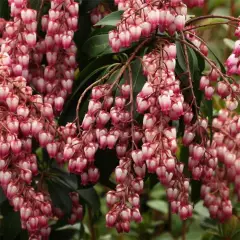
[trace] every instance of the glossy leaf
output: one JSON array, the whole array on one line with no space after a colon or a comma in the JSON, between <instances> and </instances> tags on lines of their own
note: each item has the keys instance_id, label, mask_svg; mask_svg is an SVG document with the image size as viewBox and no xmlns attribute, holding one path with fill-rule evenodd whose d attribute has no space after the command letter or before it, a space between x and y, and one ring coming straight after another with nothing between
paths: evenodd
<instances>
[{"instance_id":1,"label":"glossy leaf","mask_svg":"<svg viewBox=\"0 0 240 240\"><path fill-rule=\"evenodd\" d=\"M171 232L173 236L174 237L176 238L182 235L182 228L183 222L178 215L174 214L172 214L171 228Z\"/></svg>"},{"instance_id":2,"label":"glossy leaf","mask_svg":"<svg viewBox=\"0 0 240 240\"><path fill-rule=\"evenodd\" d=\"M96 57L100 55L108 48L109 48L108 38L108 34L103 34L99 35L96 35L89 38L84 44L82 48L82 51L87 54L90 58Z\"/></svg>"},{"instance_id":3,"label":"glossy leaf","mask_svg":"<svg viewBox=\"0 0 240 240\"><path fill-rule=\"evenodd\" d=\"M72 190L64 185L64 184L56 179L47 182L48 184L48 188L50 195L52 201L54 206L59 208L64 211L65 211L66 214L70 214L71 212L72 206L72 202L69 196L69 194Z\"/></svg>"},{"instance_id":4,"label":"glossy leaf","mask_svg":"<svg viewBox=\"0 0 240 240\"><path fill-rule=\"evenodd\" d=\"M95 189L93 188L89 188L87 189L81 189L77 191L82 199L84 200L93 211L97 216L100 212L100 200L98 195Z\"/></svg>"},{"instance_id":5,"label":"glossy leaf","mask_svg":"<svg viewBox=\"0 0 240 240\"><path fill-rule=\"evenodd\" d=\"M194 205L194 210L199 216L204 217L209 217L209 213L206 207L204 206L203 205L203 201L199 201L198 203Z\"/></svg>"},{"instance_id":6,"label":"glossy leaf","mask_svg":"<svg viewBox=\"0 0 240 240\"><path fill-rule=\"evenodd\" d=\"M92 32L90 36L100 35L105 34L109 34L107 33L115 28L112 26L103 26L105 27L97 28Z\"/></svg>"},{"instance_id":7,"label":"glossy leaf","mask_svg":"<svg viewBox=\"0 0 240 240\"><path fill-rule=\"evenodd\" d=\"M182 44L178 41L176 42L177 52L177 61L179 65L183 71L186 71L186 62L183 49Z\"/></svg>"},{"instance_id":8,"label":"glossy leaf","mask_svg":"<svg viewBox=\"0 0 240 240\"><path fill-rule=\"evenodd\" d=\"M114 12L113 12L109 14L102 19L96 24L94 25L96 26L100 26L102 25L107 26L105 25L110 26L115 26L120 22L122 14L123 14L123 11L116 11Z\"/></svg>"},{"instance_id":9,"label":"glossy leaf","mask_svg":"<svg viewBox=\"0 0 240 240\"><path fill-rule=\"evenodd\" d=\"M92 83L92 81L95 81L101 72L115 62L111 56L102 56L90 62L81 72L81 69L77 79L75 80L73 88L73 92L71 96L65 105L59 119L59 124L63 125L75 119L76 115L75 111L80 94L86 87Z\"/></svg>"},{"instance_id":10,"label":"glossy leaf","mask_svg":"<svg viewBox=\"0 0 240 240\"><path fill-rule=\"evenodd\" d=\"M141 90L146 81L146 77L143 75L143 71L141 62L138 58L131 63L132 76L133 84L134 96L136 96Z\"/></svg>"}]
</instances>

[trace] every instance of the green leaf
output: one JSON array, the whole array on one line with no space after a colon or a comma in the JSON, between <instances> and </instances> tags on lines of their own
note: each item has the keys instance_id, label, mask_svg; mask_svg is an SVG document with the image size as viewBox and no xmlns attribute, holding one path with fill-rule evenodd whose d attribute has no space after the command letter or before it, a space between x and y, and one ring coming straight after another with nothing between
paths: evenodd
<instances>
[{"instance_id":1,"label":"green leaf","mask_svg":"<svg viewBox=\"0 0 240 240\"><path fill-rule=\"evenodd\" d=\"M90 208L92 208L93 212L97 215L99 214L100 210L100 200L98 195L95 189L93 188L89 188L87 189L81 189L77 191L82 199L87 203Z\"/></svg>"},{"instance_id":2,"label":"green leaf","mask_svg":"<svg viewBox=\"0 0 240 240\"><path fill-rule=\"evenodd\" d=\"M184 72L186 71L186 64L185 57L183 49L181 42L177 41L176 40L177 54L177 61L179 65Z\"/></svg>"},{"instance_id":3,"label":"green leaf","mask_svg":"<svg viewBox=\"0 0 240 240\"><path fill-rule=\"evenodd\" d=\"M13 240L20 234L21 230L20 216L19 212L15 212L11 211L3 218L3 240Z\"/></svg>"},{"instance_id":4,"label":"green leaf","mask_svg":"<svg viewBox=\"0 0 240 240\"><path fill-rule=\"evenodd\" d=\"M160 200L150 200L148 201L147 202L147 206L148 206L153 209L164 213L166 214L168 211L168 205L166 201Z\"/></svg>"},{"instance_id":5,"label":"green leaf","mask_svg":"<svg viewBox=\"0 0 240 240\"><path fill-rule=\"evenodd\" d=\"M70 98L66 103L58 121L60 125L62 125L66 124L66 123L74 120L76 116L75 110L76 108L80 92L84 91L85 88L93 82L91 81L96 80L96 79L102 71L103 71L111 65L114 66L114 61L112 57L113 56L106 55L95 59L88 64L82 71L80 71L78 78L75 80L73 88L74 90Z\"/></svg>"},{"instance_id":6,"label":"green leaf","mask_svg":"<svg viewBox=\"0 0 240 240\"><path fill-rule=\"evenodd\" d=\"M197 105L200 106L200 105L202 98L203 92L199 90L199 87L201 75L202 72L205 68L205 62L201 55L199 54L191 48L187 46L188 57L189 61L189 66L191 73L192 82L193 86L194 94L196 98ZM182 44L178 41L176 42L177 50L177 63L175 71L176 71L177 76L179 76L182 83L184 87L185 87L189 86L188 79L187 69L186 65L186 61L184 51ZM187 96L183 96L187 99L189 94L191 99L192 98L192 94L190 90L186 92Z\"/></svg>"},{"instance_id":7,"label":"green leaf","mask_svg":"<svg viewBox=\"0 0 240 240\"><path fill-rule=\"evenodd\" d=\"M83 44L82 51L87 54L90 58L96 57L100 55L109 47L108 36L108 34L104 34L100 35L96 35L91 37Z\"/></svg>"},{"instance_id":8,"label":"green leaf","mask_svg":"<svg viewBox=\"0 0 240 240\"><path fill-rule=\"evenodd\" d=\"M209 213L207 209L205 209L207 208L203 206L203 201L199 201L198 203L194 205L194 210L199 216L207 218L208 216L209 218Z\"/></svg>"},{"instance_id":9,"label":"green leaf","mask_svg":"<svg viewBox=\"0 0 240 240\"><path fill-rule=\"evenodd\" d=\"M188 164L189 152L189 148L184 146L181 146L180 150L180 154L179 159L183 164L184 162L184 165L187 165ZM185 166L184 171L184 172L186 175L187 177L189 174L189 172L187 168Z\"/></svg>"},{"instance_id":10,"label":"green leaf","mask_svg":"<svg viewBox=\"0 0 240 240\"><path fill-rule=\"evenodd\" d=\"M110 26L115 26L120 22L121 18L122 15L124 11L116 11L114 12L113 12L109 14L105 17L95 24L95 26L107 25Z\"/></svg>"},{"instance_id":11,"label":"green leaf","mask_svg":"<svg viewBox=\"0 0 240 240\"><path fill-rule=\"evenodd\" d=\"M174 214L172 216L171 228L171 232L173 236L174 237L176 238L182 235L182 228L183 222L178 215Z\"/></svg>"},{"instance_id":12,"label":"green leaf","mask_svg":"<svg viewBox=\"0 0 240 240\"><path fill-rule=\"evenodd\" d=\"M62 183L63 182L57 181L55 178L55 182L51 180L47 181L48 185L48 188L50 195L52 201L54 206L59 208L65 212L66 214L70 214L71 212L72 206L72 202L69 196L69 194L72 190Z\"/></svg>"},{"instance_id":13,"label":"green leaf","mask_svg":"<svg viewBox=\"0 0 240 240\"><path fill-rule=\"evenodd\" d=\"M170 233L164 233L159 236L155 238L152 239L154 240L173 240L173 238Z\"/></svg>"},{"instance_id":14,"label":"green leaf","mask_svg":"<svg viewBox=\"0 0 240 240\"><path fill-rule=\"evenodd\" d=\"M201 240L225 240L223 238L216 233L214 232L204 232L206 233L202 236Z\"/></svg>"},{"instance_id":15,"label":"green leaf","mask_svg":"<svg viewBox=\"0 0 240 240\"><path fill-rule=\"evenodd\" d=\"M152 189L150 193L150 197L154 199L157 199L161 198L166 195L166 192L163 186L159 183L157 183Z\"/></svg>"},{"instance_id":16,"label":"green leaf","mask_svg":"<svg viewBox=\"0 0 240 240\"><path fill-rule=\"evenodd\" d=\"M61 184L62 184L69 188L69 189L76 190L77 190L78 186L78 180L76 176L76 175L71 174L59 168L51 168L51 173L53 173L57 174L57 181L61 182Z\"/></svg>"},{"instance_id":17,"label":"green leaf","mask_svg":"<svg viewBox=\"0 0 240 240\"><path fill-rule=\"evenodd\" d=\"M240 238L240 232L238 232L232 236L231 240L239 240Z\"/></svg>"},{"instance_id":18,"label":"green leaf","mask_svg":"<svg viewBox=\"0 0 240 240\"><path fill-rule=\"evenodd\" d=\"M197 221L195 221L190 225L189 230L189 231L186 236L186 240L201 240L203 235L206 232L199 226L199 222Z\"/></svg>"},{"instance_id":19,"label":"green leaf","mask_svg":"<svg viewBox=\"0 0 240 240\"><path fill-rule=\"evenodd\" d=\"M91 70L93 64L93 67L97 67L97 65L95 61L94 63L90 63L90 65L89 65L82 71L80 72L77 82L78 80L79 84L76 88L71 97L70 100L74 98L75 96L83 87L88 81L89 80L98 73L102 71L112 65L104 65L92 71ZM84 79L85 74L86 76ZM77 85L77 83L74 84ZM81 79L81 83L80 81ZM88 74L90 75L87 75Z\"/></svg>"},{"instance_id":20,"label":"green leaf","mask_svg":"<svg viewBox=\"0 0 240 240\"><path fill-rule=\"evenodd\" d=\"M130 66L131 66L132 74L133 86L134 96L136 96L141 90L146 81L146 77L143 74L142 65L140 60L138 59L137 59L133 61Z\"/></svg>"},{"instance_id":21,"label":"green leaf","mask_svg":"<svg viewBox=\"0 0 240 240\"><path fill-rule=\"evenodd\" d=\"M114 29L114 27L112 26L103 26L105 27L97 28L91 33L90 37L93 36L97 35L108 34L109 32L110 31Z\"/></svg>"},{"instance_id":22,"label":"green leaf","mask_svg":"<svg viewBox=\"0 0 240 240\"><path fill-rule=\"evenodd\" d=\"M232 217L222 224L221 225L222 232L224 237L227 238L229 238L236 235L236 236L240 236L240 234L235 232L238 230L239 230L239 225L240 223L237 216L233 215Z\"/></svg>"},{"instance_id":23,"label":"green leaf","mask_svg":"<svg viewBox=\"0 0 240 240\"><path fill-rule=\"evenodd\" d=\"M146 81L146 77L143 74L142 65L140 60L138 59L137 59L133 61L130 66L131 66L132 73L133 89L133 95L135 108L134 114L134 118L136 119L140 117L138 116L142 116L136 111L136 99L137 95L141 90Z\"/></svg>"}]
</instances>

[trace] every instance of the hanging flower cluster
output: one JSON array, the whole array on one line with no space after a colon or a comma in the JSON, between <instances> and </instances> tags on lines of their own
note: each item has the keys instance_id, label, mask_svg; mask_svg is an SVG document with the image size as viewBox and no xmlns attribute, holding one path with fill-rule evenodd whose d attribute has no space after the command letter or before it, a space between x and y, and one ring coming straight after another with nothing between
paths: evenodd
<instances>
[{"instance_id":1,"label":"hanging flower cluster","mask_svg":"<svg viewBox=\"0 0 240 240\"><path fill-rule=\"evenodd\" d=\"M117 25L117 29L110 32L109 35L109 43L113 50L113 51L118 52L120 48L129 47L131 43L139 41L140 37L149 37L153 33L157 31L162 32L166 31L170 34L174 34L176 30L177 31L181 31L185 24L186 19L187 9L186 5L180 0L168 1L143 1L139 0L135 1L130 0L124 1L118 0L114 2L118 5L118 10L125 10L122 17L122 21Z\"/></svg>"},{"instance_id":2,"label":"hanging flower cluster","mask_svg":"<svg viewBox=\"0 0 240 240\"><path fill-rule=\"evenodd\" d=\"M45 15L42 19L42 27L47 29L47 33L44 40L38 40L37 32L37 11L27 8L28 1L14 1L9 1L11 9L12 20L7 22L1 21L2 34L0 58L0 113L1 119L0 142L0 184L5 194L15 211L20 211L22 228L28 231L31 239L48 239L51 230L48 223L50 219L57 215L53 207L50 196L44 187L42 181L35 178L39 174L37 156L32 151L32 144L35 140L41 147L46 148L51 158L57 157L58 150L65 141L66 135L70 136L72 132L66 130L69 126L65 127L65 131L57 128L54 116L61 111L66 97L70 93L76 66L75 56L76 48L72 40L74 32L77 28L78 14L78 4L70 0L57 1L52 0L48 20L44 22ZM75 193L72 194L73 207L69 222L73 223L82 218L82 208ZM47 61L47 67L42 61L45 54ZM33 94L35 86L39 94ZM61 135L61 131L66 134Z\"/></svg>"},{"instance_id":3,"label":"hanging flower cluster","mask_svg":"<svg viewBox=\"0 0 240 240\"><path fill-rule=\"evenodd\" d=\"M15 211L20 211L22 228L28 231L31 239L48 239L50 234L49 220L54 217L62 218L64 212L60 209L54 208L49 194L42 181L37 155L31 151L33 141L48 152L49 157L61 165L67 164L69 172L79 175L82 185L95 184L99 179L101 173L95 165L95 156L98 150L110 149L115 151L119 161L115 171L116 188L108 192L106 198L109 210L106 216L106 226L116 228L118 232L129 232L131 221L140 222L142 218L140 211L140 194L143 192L145 174L155 174L166 190L172 213L177 213L184 220L192 216L193 206L189 200L190 180L184 176L184 164L178 160L178 130L172 122L183 121L184 131L181 143L189 148L188 167L192 179L202 181L201 196L212 217L224 221L232 215L232 204L229 197L229 184L234 183L235 191L240 199L240 181L239 138L240 123L239 116L230 111L237 109L240 86L228 76L239 73L239 39L236 43L233 53L226 62L227 74L222 73L215 63L207 58L208 50L206 45L197 35L192 26L185 26L187 11L187 7L203 6L205 0L115 0L119 10L123 10L123 15L115 30L109 32L109 44L115 53L146 37L124 64L120 63L121 69L112 69L101 79L91 85L91 94L88 104L88 108L81 122L71 123L59 127L54 119L61 113L65 102L72 89L75 70L77 66L75 57L77 49L73 41L74 32L78 29L78 19L79 5L73 0L50 0L50 8L47 14L42 16L34 10L28 8L28 0L9 0L12 20L7 21L0 19L1 42L0 67L0 185ZM215 93L226 102L226 110L221 110L209 125L209 119L201 118L193 88L194 81L189 64L188 46L190 47L207 61L210 66L210 71L200 78L199 90L204 92L205 100L211 100ZM139 92L135 93L135 85L139 82L133 82L131 62L141 48L154 34L160 36L155 38L154 47L146 51L140 59L144 76L146 80ZM183 55L186 65L186 70L183 74L189 82L180 81L181 77L175 73L177 56L175 38L183 44ZM83 218L83 208L79 201L79 195L73 192L69 194L72 202L72 211L68 219L70 225ZM93 25L108 13L100 5L90 13ZM39 37L37 31L39 22L43 35ZM116 74L112 82L107 80L112 74ZM79 106L85 93L79 99ZM185 90L191 93L186 97ZM240 36L238 27L236 36Z\"/></svg>"},{"instance_id":4,"label":"hanging flower cluster","mask_svg":"<svg viewBox=\"0 0 240 240\"><path fill-rule=\"evenodd\" d=\"M139 113L144 114L142 126L140 127L143 137L139 143L134 145L134 155L132 152L132 165L141 168L141 173L147 170L151 173L156 173L161 183L166 186L168 199L171 203L172 212L179 214L182 219L190 217L192 213L192 205L188 202L189 186L189 180L184 177L183 170L184 165L176 160L177 145L175 128L171 126L171 121L183 118L185 125L184 135L182 141L184 145L189 147L189 154L188 167L193 179L203 181L201 194L205 205L209 210L212 217L224 221L232 215L232 205L229 199L229 182L225 177L225 168L220 167L218 163L223 162L226 167L230 166L220 158L224 157L233 163L236 158L231 149L227 150L223 135L219 150L218 148L219 136L218 130L214 128L214 134L212 143L208 139L209 131L208 120L198 117L199 108L196 104L195 96L184 101L180 84L175 75L176 45L165 40L156 44L155 50L145 55L142 60L143 72L148 79L136 98L136 108ZM122 47L128 47L132 42L139 41L140 37L148 37L154 32L165 32L172 34L176 31L180 31L184 28L187 9L183 2L190 7L201 6L205 1L163 1L155 3L154 1L139 2L127 1L117 1L118 8L124 11L121 22L117 26L116 30L109 32L109 44L116 53ZM206 99L211 100L215 92L226 101L226 107L231 111L237 108L238 102L239 85L228 80L228 76L223 74L213 61L209 61L211 68L208 74L201 78L199 87L204 93ZM119 202L118 190L115 192L111 191L108 195L111 209L107 217L107 226L115 226L120 231L126 231L124 227L131 218L124 219L119 213L120 209L127 210ZM185 29L184 38L191 42L190 46L205 58L208 54L208 49L206 45L197 35L193 27L188 25ZM216 117L213 122L213 126L217 125L219 129L226 122L219 122ZM230 58L237 57L238 40L234 52ZM189 76L189 88L192 88L192 81L190 73ZM124 173L117 168L116 179L119 172ZM235 134L232 139L236 136L237 127L235 127ZM234 170L230 169L230 174L234 174ZM220 118L224 114L220 112ZM233 143L229 139L232 148Z\"/></svg>"}]
</instances>

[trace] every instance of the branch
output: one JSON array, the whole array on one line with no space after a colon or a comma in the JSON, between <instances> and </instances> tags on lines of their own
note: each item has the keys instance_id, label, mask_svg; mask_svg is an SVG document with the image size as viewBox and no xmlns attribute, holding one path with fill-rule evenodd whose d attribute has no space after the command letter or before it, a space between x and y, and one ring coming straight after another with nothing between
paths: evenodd
<instances>
[{"instance_id":1,"label":"branch","mask_svg":"<svg viewBox=\"0 0 240 240\"><path fill-rule=\"evenodd\" d=\"M192 101L195 107L195 110L197 119L198 121L198 110L197 112L198 107L196 99L194 92L192 81L191 71L190 68L188 52L187 47L184 43L183 47L186 63L188 77L189 87L190 87L193 99ZM181 32L181 36L183 40L184 41L185 41L185 37L183 33L184 32Z\"/></svg>"},{"instance_id":2,"label":"branch","mask_svg":"<svg viewBox=\"0 0 240 240\"><path fill-rule=\"evenodd\" d=\"M175 39L178 41L182 42L184 44L189 46L190 47L202 56L208 63L212 68L216 70L216 71L222 78L225 83L230 87L233 92L234 92L234 91L231 85L225 76L213 62L200 51L197 47L192 44L187 42L187 41L179 39Z\"/></svg>"},{"instance_id":3,"label":"branch","mask_svg":"<svg viewBox=\"0 0 240 240\"><path fill-rule=\"evenodd\" d=\"M200 25L197 25L190 28L186 28L183 30L184 32L193 30L199 28L207 27L212 26L222 25L226 24L231 26L234 27L238 27L232 24L229 23L232 21L228 21L226 22L222 22L212 23Z\"/></svg>"},{"instance_id":4,"label":"branch","mask_svg":"<svg viewBox=\"0 0 240 240\"><path fill-rule=\"evenodd\" d=\"M135 57L137 53L151 38L147 38L142 42L138 46L127 61L121 69L114 82L110 90L112 89L113 85L119 81L123 73L124 73L128 66ZM107 78L112 72L110 74L110 72L95 82L85 89L85 90L81 95L78 101L77 107L76 110L76 116L77 124L79 132L80 132L79 114L79 110L80 106L81 103L83 98L88 91L93 87L99 83L103 80ZM115 67L114 70L115 72Z\"/></svg>"},{"instance_id":5,"label":"branch","mask_svg":"<svg viewBox=\"0 0 240 240\"><path fill-rule=\"evenodd\" d=\"M132 143L132 150L133 152L134 144L134 138L133 140L134 134L134 124L133 120L134 114L134 105L133 100L134 102L133 97L133 86L132 71L131 67L129 65L128 70L129 68L129 74L130 90L130 101L131 107L130 107L131 123L131 133L132 139L131 137Z\"/></svg>"},{"instance_id":6,"label":"branch","mask_svg":"<svg viewBox=\"0 0 240 240\"><path fill-rule=\"evenodd\" d=\"M76 109L76 117L75 121L77 121L78 129L80 133L79 117L79 111L81 103L84 97L88 91L96 85L110 76L119 66L120 65L116 65L114 68L101 78L96 81L86 88L82 94L81 95L78 101Z\"/></svg>"}]
</instances>

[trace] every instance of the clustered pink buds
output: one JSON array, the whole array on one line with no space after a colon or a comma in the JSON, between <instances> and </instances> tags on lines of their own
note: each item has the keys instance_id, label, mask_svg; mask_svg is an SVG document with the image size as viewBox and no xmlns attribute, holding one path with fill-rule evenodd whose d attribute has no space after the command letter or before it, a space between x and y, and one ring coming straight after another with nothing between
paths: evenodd
<instances>
[{"instance_id":1,"label":"clustered pink buds","mask_svg":"<svg viewBox=\"0 0 240 240\"><path fill-rule=\"evenodd\" d=\"M204 168L206 168L206 163L211 168L211 172L210 170L208 176L203 178L204 184L201 190L201 195L204 200L204 204L209 210L210 214L212 218L217 218L222 222L231 217L232 213L232 204L229 198L229 184L234 183L236 195L237 194L239 200L240 199L239 184L239 167L240 163L239 156L239 137L240 121L239 116L233 113L228 110L220 110L217 118L214 118L213 123L212 123L214 131L212 143L208 143L209 151L207 148L203 159L205 162ZM221 165L218 164L219 161ZM207 158L209 158L207 162Z\"/></svg>"},{"instance_id":2,"label":"clustered pink buds","mask_svg":"<svg viewBox=\"0 0 240 240\"><path fill-rule=\"evenodd\" d=\"M83 208L81 204L79 202L79 194L75 192L72 192L69 194L72 201L72 212L68 220L69 224L75 224L77 221L82 220L83 216Z\"/></svg>"},{"instance_id":3,"label":"clustered pink buds","mask_svg":"<svg viewBox=\"0 0 240 240\"><path fill-rule=\"evenodd\" d=\"M60 209L54 208L49 194L41 182L34 180L39 173L36 153L32 153L33 141L46 150L50 158L55 160L60 165L67 164L69 172L79 175L83 186L96 183L101 175L95 164L95 157L98 150L110 149L116 151L119 162L114 172L117 188L107 193L106 199L109 210L106 216L106 227L115 227L118 232L130 232L130 221L141 222L142 218L140 211L140 198L144 185L144 178L147 172L156 174L160 182L166 189L167 198L171 205L171 211L178 214L184 220L192 216L193 206L189 201L190 181L183 173L184 164L177 160L177 128L173 126L172 121L183 120L185 126L182 143L189 148L188 168L192 179L202 181L201 196L212 218L217 218L222 222L232 215L232 204L229 197L229 185L233 183L238 197L240 200L240 160L239 155L240 133L240 117L230 111L237 109L240 84L229 82L213 63L209 72L201 77L199 87L204 93L206 99L210 101L215 93L225 100L227 110L221 110L218 115L212 122L213 141L208 139L209 132L208 119L198 117L199 108L193 99L184 99L182 86L175 73L177 52L176 45L167 39L157 41L154 49L144 55L141 60L143 72L146 80L140 92L134 97L134 86L131 78L124 75L123 80L117 79L112 83L105 82L92 88L87 110L78 126L73 122L59 127L54 119L62 110L67 96L71 93L75 70L77 66L75 56L77 49L73 41L74 32L78 29L79 4L72 0L50 0L50 9L47 15L41 16L41 30L46 33L43 39L37 36L37 11L28 8L28 0L9 0L12 20L7 22L0 18L1 49L0 56L0 126L0 185L15 211L20 211L22 228L28 231L31 239L47 240L50 234L49 220L54 217L63 218L64 212ZM165 32L171 35L184 29L188 7L202 6L205 0L164 0L160 1L146 0L115 0L119 10L124 11L121 21L115 30L109 32L109 44L115 52L155 33L161 34ZM71 191L72 211L67 221L72 225L83 218L83 207L80 203L78 193ZM229 75L239 74L240 40L237 40L232 54L226 62ZM208 55L208 48L197 36L195 31L189 25L184 37L204 56ZM90 13L92 24L96 23L109 12L101 4ZM144 117L140 123L134 119L135 107L137 112ZM240 37L240 26L236 31L236 36ZM37 190L32 186L37 185Z\"/></svg>"},{"instance_id":4,"label":"clustered pink buds","mask_svg":"<svg viewBox=\"0 0 240 240\"><path fill-rule=\"evenodd\" d=\"M51 199L48 193L42 186L41 182L36 182L35 177L39 174L36 154L32 152L32 142L35 141L49 153L50 158L58 158L58 161L63 161L63 155L59 155L58 149L64 147L66 143L65 138L71 136L74 128L66 125L61 136L62 127L58 129L54 117L62 110L65 99L71 91L76 65L75 55L76 48L72 40L73 32L77 30L78 12L78 4L71 0L52 0L48 21L44 23L45 15L42 20L43 28L47 27L45 40L37 40L37 11L27 8L28 1L9 0L13 21L5 22L1 20L1 27L5 30L1 32L0 73L0 94L1 116L0 145L0 184L5 194L15 211L20 211L22 228L28 231L31 239L48 239L50 234L49 219L57 215L52 205ZM82 218L82 206L77 202L74 196L72 214L69 221L73 222ZM42 60L45 53L48 66L42 65ZM36 89L41 95L33 93L32 84ZM32 183L38 184L38 191L32 187Z\"/></svg>"},{"instance_id":5,"label":"clustered pink buds","mask_svg":"<svg viewBox=\"0 0 240 240\"><path fill-rule=\"evenodd\" d=\"M154 32L158 31L162 32L166 31L170 34L173 34L177 31L183 30L186 20L187 8L185 4L183 4L181 0L167 1L164 3L160 3L156 1L144 1L138 0L134 1L128 0L115 0L119 10L124 10L122 17L122 21L117 25L117 29L109 32L109 43L112 48L114 52L118 52L121 48L128 47L132 44L130 43L139 41L140 37L148 37Z\"/></svg>"},{"instance_id":6,"label":"clustered pink buds","mask_svg":"<svg viewBox=\"0 0 240 240\"><path fill-rule=\"evenodd\" d=\"M37 33L36 35L37 25L37 20L36 22L37 12L31 9L27 8L27 1L23 1L20 5L18 1L9 1L11 8L11 16L13 17L13 21L8 21L5 25L5 30L2 35L1 54L1 65L8 66L11 70L12 76L19 77L17 76L22 76L29 82L30 75L29 71L29 67L32 49L35 47L37 39Z\"/></svg>"},{"instance_id":7,"label":"clustered pink buds","mask_svg":"<svg viewBox=\"0 0 240 240\"><path fill-rule=\"evenodd\" d=\"M240 85L236 83L231 83L225 80L221 81L219 79L220 76L218 72L218 68L213 68L208 75L202 76L200 80L200 84L199 88L204 91L205 97L207 100L211 100L215 92L220 98L221 98L225 100L226 102L226 106L229 110L233 111L234 110L238 107L238 95L240 87Z\"/></svg>"},{"instance_id":8,"label":"clustered pink buds","mask_svg":"<svg viewBox=\"0 0 240 240\"><path fill-rule=\"evenodd\" d=\"M205 97L207 100L211 100L213 96L214 92L215 93L221 97L221 98L226 100L226 106L230 111L234 110L238 107L238 103L237 99L239 90L240 89L240 85L234 82L235 83L230 83L225 79L222 81L219 80L220 75L219 74L217 70L218 70L218 68L214 69L214 67L207 76L202 76L200 80L200 84L199 88L204 91Z\"/></svg>"},{"instance_id":9,"label":"clustered pink buds","mask_svg":"<svg viewBox=\"0 0 240 240\"><path fill-rule=\"evenodd\" d=\"M144 135L142 149L142 154L149 172L154 173L158 176L159 180L167 189L167 193L168 199L171 203L171 208L173 213L178 213L182 219L186 219L192 215L192 205L188 202L189 186L189 180L184 177L183 172L183 164L177 161L176 156L177 147L176 132L176 128L168 126L171 120L177 120L183 115L184 111L183 103L184 99L180 91L180 82L176 78L174 73L176 57L176 44L161 44L159 49L148 54L143 57L143 68L144 72L147 77L147 81L140 92L137 96L137 109L140 113L144 113L143 124Z\"/></svg>"},{"instance_id":10,"label":"clustered pink buds","mask_svg":"<svg viewBox=\"0 0 240 240\"><path fill-rule=\"evenodd\" d=\"M194 28L191 28L194 26L189 25L191 26L186 26L185 29L188 30L185 35L186 38L206 56L208 55L208 48L204 42L198 37L196 32Z\"/></svg>"},{"instance_id":11,"label":"clustered pink buds","mask_svg":"<svg viewBox=\"0 0 240 240\"><path fill-rule=\"evenodd\" d=\"M73 36L78 27L78 18L79 4L72 0L61 0L63 1L51 0L51 7L47 15L42 16L42 22L41 20L42 29L46 34L45 39L38 42L33 52L33 60L36 66L32 68L31 76L32 74L31 81L35 87L44 97L44 103L48 103L52 106L56 113L60 113L62 111L64 103L67 97L71 93L75 70L77 65L75 56L77 49L73 40ZM44 68L41 64L44 54L48 64Z\"/></svg>"},{"instance_id":12,"label":"clustered pink buds","mask_svg":"<svg viewBox=\"0 0 240 240\"><path fill-rule=\"evenodd\" d=\"M230 111L235 110L238 106L238 100L237 102L240 86L238 83L234 82L229 82L226 77L222 74L219 68L214 64L208 74L205 75L201 77L199 87L200 90L204 91L205 98L210 101L215 93L216 94L220 97L226 101L226 106ZM208 55L208 49L204 42L199 39L196 35L195 29L191 29L191 25L186 28L189 29L188 33L186 34L186 38L203 54L207 57ZM227 67L230 69L231 61L235 56L234 52L226 62ZM228 74L231 75L232 73L228 71ZM237 40L236 45L239 44Z\"/></svg>"},{"instance_id":13,"label":"clustered pink buds","mask_svg":"<svg viewBox=\"0 0 240 240\"><path fill-rule=\"evenodd\" d=\"M188 119L188 115L184 118L186 126L182 144L189 146L189 152L188 167L192 174L192 178L196 180L201 180L203 184L201 190L201 196L204 201L204 204L208 209L212 218L216 218L223 222L232 216L232 204L229 198L229 184L234 183L235 185L235 191L239 199L240 195L238 190L239 184L239 173L238 166L240 161L238 160L239 136L238 132L240 128L240 124L239 116L232 113L228 110L220 110L217 118L214 118L212 124L213 132L213 137L212 141L206 141L205 137L207 134L208 124L206 119L198 119L193 125ZM196 136L201 137L201 143L197 143Z\"/></svg>"}]
</instances>

